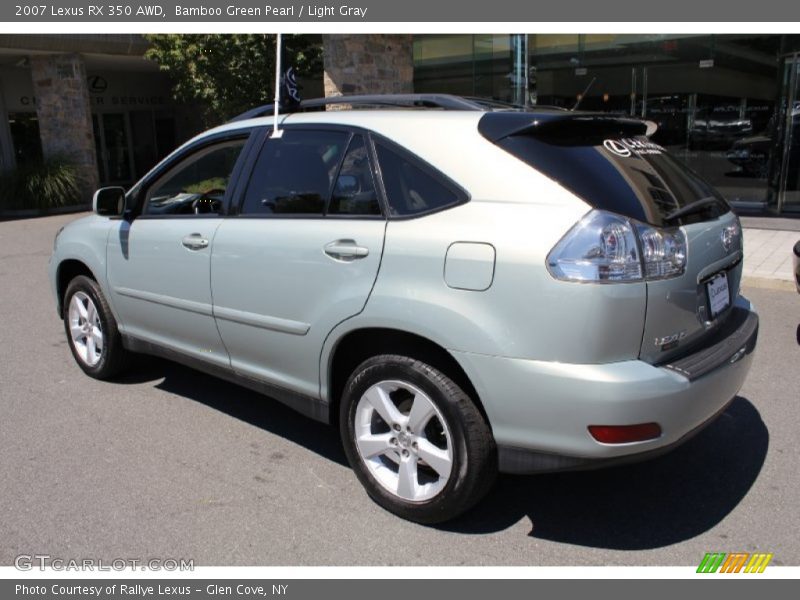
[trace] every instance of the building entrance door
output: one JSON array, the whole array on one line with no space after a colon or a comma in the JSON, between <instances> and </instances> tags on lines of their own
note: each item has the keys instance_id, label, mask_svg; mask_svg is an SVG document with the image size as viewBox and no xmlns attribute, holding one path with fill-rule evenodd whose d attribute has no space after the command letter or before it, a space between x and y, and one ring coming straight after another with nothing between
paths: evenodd
<instances>
[{"instance_id":1,"label":"building entrance door","mask_svg":"<svg viewBox=\"0 0 800 600\"><path fill-rule=\"evenodd\" d=\"M100 113L92 115L98 165L101 184L105 185L114 184L123 185L131 183L134 178L133 174L132 155L130 148L130 135L126 113Z\"/></svg>"}]
</instances>

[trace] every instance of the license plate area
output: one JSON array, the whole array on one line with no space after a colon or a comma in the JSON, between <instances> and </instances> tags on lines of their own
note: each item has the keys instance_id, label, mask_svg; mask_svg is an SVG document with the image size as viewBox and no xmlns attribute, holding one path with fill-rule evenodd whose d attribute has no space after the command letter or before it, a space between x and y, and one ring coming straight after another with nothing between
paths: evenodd
<instances>
[{"instance_id":1,"label":"license plate area","mask_svg":"<svg viewBox=\"0 0 800 600\"><path fill-rule=\"evenodd\" d=\"M714 320L730 306L730 292L727 274L725 271L716 274L706 281L705 286L710 319Z\"/></svg>"}]
</instances>

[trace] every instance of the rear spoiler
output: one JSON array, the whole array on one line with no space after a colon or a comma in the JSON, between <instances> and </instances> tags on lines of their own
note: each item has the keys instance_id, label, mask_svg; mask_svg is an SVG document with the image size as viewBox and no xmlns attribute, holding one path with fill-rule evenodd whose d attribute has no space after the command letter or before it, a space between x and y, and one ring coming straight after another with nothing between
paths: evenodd
<instances>
[{"instance_id":1,"label":"rear spoiler","mask_svg":"<svg viewBox=\"0 0 800 600\"><path fill-rule=\"evenodd\" d=\"M557 111L543 112L498 112L486 113L478 122L478 130L485 138L494 143L510 136L529 135L554 141L565 140L629 137L652 135L657 127L655 123L631 118L599 113Z\"/></svg>"}]
</instances>

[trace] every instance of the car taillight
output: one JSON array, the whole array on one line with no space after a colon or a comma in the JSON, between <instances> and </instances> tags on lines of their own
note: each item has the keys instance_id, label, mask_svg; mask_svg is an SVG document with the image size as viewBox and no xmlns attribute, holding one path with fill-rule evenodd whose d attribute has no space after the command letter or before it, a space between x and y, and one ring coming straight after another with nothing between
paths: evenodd
<instances>
[{"instance_id":1,"label":"car taillight","mask_svg":"<svg viewBox=\"0 0 800 600\"><path fill-rule=\"evenodd\" d=\"M686 238L680 229L663 229L637 222L615 214L594 209L577 223L558 243L549 254L547 260L548 269L555 278L568 281L609 283L638 281L671 277L683 274L686 262Z\"/></svg>"},{"instance_id":2,"label":"car taillight","mask_svg":"<svg viewBox=\"0 0 800 600\"><path fill-rule=\"evenodd\" d=\"M686 263L686 240L682 231L678 229L667 230L655 228L649 225L637 224L637 230L641 244L645 278L650 279L667 278L683 274Z\"/></svg>"}]
</instances>

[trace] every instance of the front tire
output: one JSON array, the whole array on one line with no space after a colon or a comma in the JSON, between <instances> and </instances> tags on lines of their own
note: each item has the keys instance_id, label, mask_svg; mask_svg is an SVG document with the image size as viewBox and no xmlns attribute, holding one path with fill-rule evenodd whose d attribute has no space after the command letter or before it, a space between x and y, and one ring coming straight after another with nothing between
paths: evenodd
<instances>
[{"instance_id":1,"label":"front tire","mask_svg":"<svg viewBox=\"0 0 800 600\"><path fill-rule=\"evenodd\" d=\"M466 511L481 499L490 488L497 474L496 448L490 428L472 399L446 374L421 361L398 355L378 355L367 360L357 367L345 386L340 409L340 432L349 462L368 494L381 506L400 517L420 523L431 524L449 520Z\"/></svg>"},{"instance_id":2,"label":"front tire","mask_svg":"<svg viewBox=\"0 0 800 600\"><path fill-rule=\"evenodd\" d=\"M116 321L105 298L96 282L85 276L77 276L68 284L63 303L63 321L70 348L77 364L87 375L100 380L109 379L119 374L125 364L127 354L122 344Z\"/></svg>"}]
</instances>

